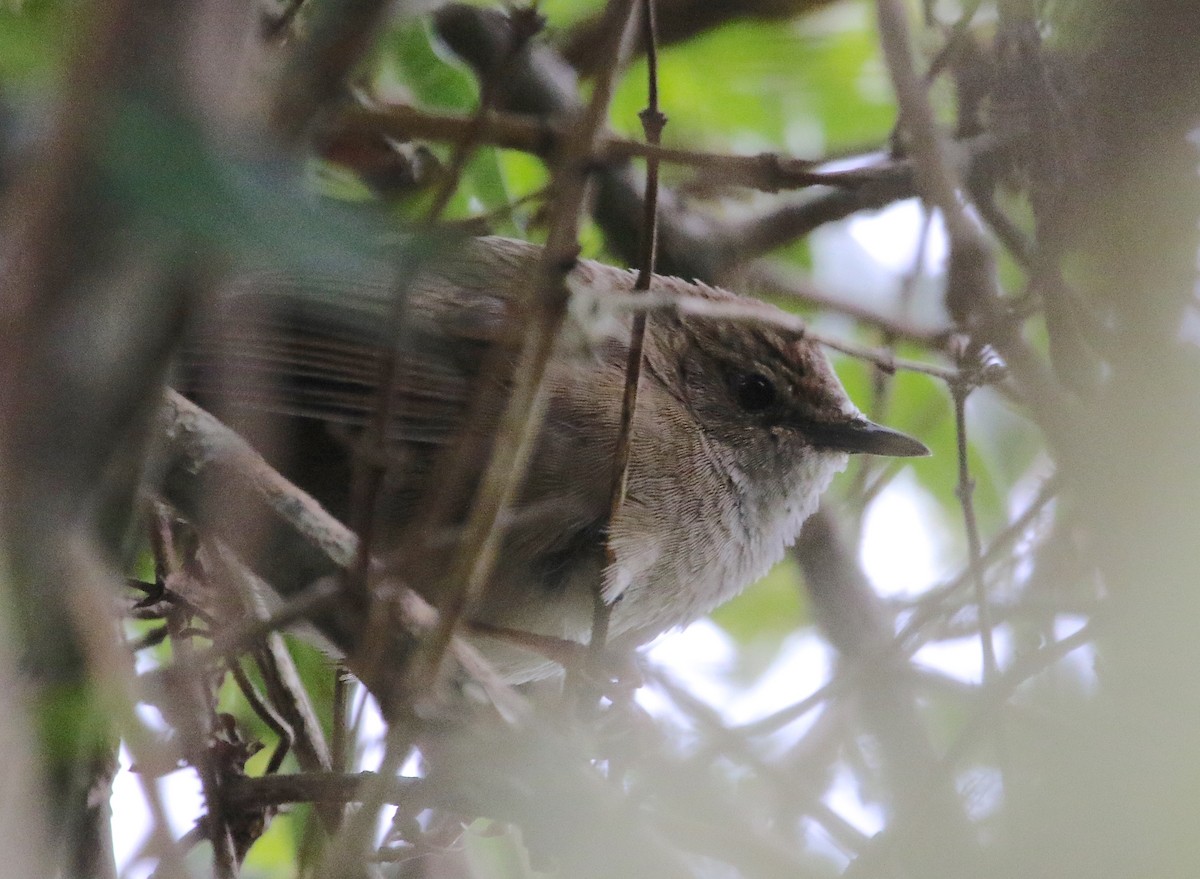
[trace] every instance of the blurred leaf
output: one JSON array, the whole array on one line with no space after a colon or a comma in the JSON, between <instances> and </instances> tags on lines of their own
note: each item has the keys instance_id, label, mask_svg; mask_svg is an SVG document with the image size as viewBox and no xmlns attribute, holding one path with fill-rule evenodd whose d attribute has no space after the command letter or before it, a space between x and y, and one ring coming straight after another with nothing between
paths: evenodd
<instances>
[{"instance_id":1,"label":"blurred leaf","mask_svg":"<svg viewBox=\"0 0 1200 879\"><path fill-rule=\"evenodd\" d=\"M65 682L52 686L43 686L33 707L33 720L38 733L37 740L44 760L52 771L58 771L76 766L81 755L103 753L116 745L109 738L109 717L102 695L89 684Z\"/></svg>"},{"instance_id":2,"label":"blurred leaf","mask_svg":"<svg viewBox=\"0 0 1200 879\"><path fill-rule=\"evenodd\" d=\"M534 230L530 228L529 220L536 216L542 205L542 199L530 198L545 188L549 181L549 174L541 160L527 154L514 151L496 150L496 157L506 190L510 195L510 203L523 199L529 200L496 224L496 233L513 235L530 240Z\"/></svg>"},{"instance_id":3,"label":"blurred leaf","mask_svg":"<svg viewBox=\"0 0 1200 879\"><path fill-rule=\"evenodd\" d=\"M895 111L888 78L879 54L871 4L860 2L839 4L821 14L810 17L805 24L801 67L816 115L823 125L827 155L886 141L895 120Z\"/></svg>"},{"instance_id":4,"label":"blurred leaf","mask_svg":"<svg viewBox=\"0 0 1200 879\"><path fill-rule=\"evenodd\" d=\"M313 160L309 165L308 174L314 190L331 199L349 202L374 202L377 196L356 172L341 165L331 162Z\"/></svg>"},{"instance_id":5,"label":"blurred leaf","mask_svg":"<svg viewBox=\"0 0 1200 879\"><path fill-rule=\"evenodd\" d=\"M55 0L0 0L0 88L47 79L58 70L74 35L74 29L68 25L73 21L64 13L64 4Z\"/></svg>"},{"instance_id":6,"label":"blurred leaf","mask_svg":"<svg viewBox=\"0 0 1200 879\"><path fill-rule=\"evenodd\" d=\"M304 690L308 695L327 741L331 733L334 672L334 664L322 651L296 638L285 636L285 641L294 662ZM235 714L246 738L256 740L264 746L263 750L253 756L247 764L247 775L261 775L278 741L277 736L258 714L254 712L231 676L227 676L220 687L218 704L219 710ZM262 676L256 663L247 659L240 664L246 676L254 686L260 699L267 702ZM284 766L286 770L299 769L293 755L289 754Z\"/></svg>"},{"instance_id":7,"label":"blurred leaf","mask_svg":"<svg viewBox=\"0 0 1200 879\"><path fill-rule=\"evenodd\" d=\"M458 187L445 214L447 218L479 215L503 209L510 201L504 175L495 148L485 147L474 150L464 170Z\"/></svg>"},{"instance_id":8,"label":"blurred leaf","mask_svg":"<svg viewBox=\"0 0 1200 879\"><path fill-rule=\"evenodd\" d=\"M462 841L472 875L494 879L532 879L536 876L545 875L533 869L529 862L528 853L522 841L519 829L512 825L497 823L483 818L474 822L467 828Z\"/></svg>"},{"instance_id":9,"label":"blurred leaf","mask_svg":"<svg viewBox=\"0 0 1200 879\"><path fill-rule=\"evenodd\" d=\"M951 747L962 734L973 718L969 705L959 699L947 698L930 698L925 715L935 747L943 751Z\"/></svg>"},{"instance_id":10,"label":"blurred leaf","mask_svg":"<svg viewBox=\"0 0 1200 879\"><path fill-rule=\"evenodd\" d=\"M285 636L285 641L300 676L301 681L312 702L326 737L332 734L331 724L336 662L318 648L297 637Z\"/></svg>"},{"instance_id":11,"label":"blurred leaf","mask_svg":"<svg viewBox=\"0 0 1200 879\"><path fill-rule=\"evenodd\" d=\"M297 841L293 826L296 822L296 815L284 812L272 818L263 834L250 849L239 875L245 879L279 879L295 875Z\"/></svg>"},{"instance_id":12,"label":"blurred leaf","mask_svg":"<svg viewBox=\"0 0 1200 879\"><path fill-rule=\"evenodd\" d=\"M521 196L535 192L545 186L549 180L549 175L543 162L538 158L525 153L513 151L500 151L497 156L509 190Z\"/></svg>"},{"instance_id":13,"label":"blurred leaf","mask_svg":"<svg viewBox=\"0 0 1200 879\"><path fill-rule=\"evenodd\" d=\"M968 402L968 430L973 443L980 451L995 479L1003 485L1010 486L1027 475L1030 467L1045 448L1039 430L995 390L985 388L976 391Z\"/></svg>"},{"instance_id":14,"label":"blurred leaf","mask_svg":"<svg viewBox=\"0 0 1200 879\"><path fill-rule=\"evenodd\" d=\"M815 157L885 139L895 118L865 4L847 4L801 22L735 22L660 52L659 66L660 105L670 119L663 140L671 145L751 152L774 149ZM610 114L613 127L631 137L642 136L637 113L645 106L646 70L644 61L635 64L622 80Z\"/></svg>"},{"instance_id":15,"label":"blurred leaf","mask_svg":"<svg viewBox=\"0 0 1200 879\"><path fill-rule=\"evenodd\" d=\"M144 583L154 583L156 574L156 564L152 553L148 546L143 546L136 554L129 576Z\"/></svg>"},{"instance_id":16,"label":"blurred leaf","mask_svg":"<svg viewBox=\"0 0 1200 879\"><path fill-rule=\"evenodd\" d=\"M191 252L202 247L249 266L368 275L379 269L386 228L370 212L350 210L312 194L299 174L289 174L275 165L238 164L213 151L198 126L144 102L130 100L122 105L101 154L111 199L128 213L130 226L149 240L169 240L173 236ZM388 251L389 262L428 250L431 240L411 235L399 241L393 234Z\"/></svg>"},{"instance_id":17,"label":"blurred leaf","mask_svg":"<svg viewBox=\"0 0 1200 879\"><path fill-rule=\"evenodd\" d=\"M861 408L866 409L872 396L872 375L875 368L869 363L861 359L840 354L836 354L831 360L837 374L851 400Z\"/></svg>"},{"instance_id":18,"label":"blurred leaf","mask_svg":"<svg viewBox=\"0 0 1200 879\"><path fill-rule=\"evenodd\" d=\"M763 577L739 596L714 611L710 617L740 645L744 646L755 641L778 640L810 622L809 611L805 599L799 567L789 555Z\"/></svg>"},{"instance_id":19,"label":"blurred leaf","mask_svg":"<svg viewBox=\"0 0 1200 879\"><path fill-rule=\"evenodd\" d=\"M401 88L420 104L445 111L472 112L477 105L477 91L474 78L466 66L438 44L428 18L404 20L389 30L380 42L381 72L381 87L385 95L392 89Z\"/></svg>"}]
</instances>

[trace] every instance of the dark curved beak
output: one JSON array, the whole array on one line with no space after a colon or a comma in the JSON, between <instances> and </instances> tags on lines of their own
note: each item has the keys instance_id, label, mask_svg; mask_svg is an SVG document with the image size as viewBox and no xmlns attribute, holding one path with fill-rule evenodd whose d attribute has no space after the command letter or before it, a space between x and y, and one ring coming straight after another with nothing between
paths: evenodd
<instances>
[{"instance_id":1,"label":"dark curved beak","mask_svg":"<svg viewBox=\"0 0 1200 879\"><path fill-rule=\"evenodd\" d=\"M905 434L874 423L863 417L839 424L823 424L807 426L806 433L810 440L817 446L839 451L898 457L917 457L931 455L930 450L921 442Z\"/></svg>"}]
</instances>

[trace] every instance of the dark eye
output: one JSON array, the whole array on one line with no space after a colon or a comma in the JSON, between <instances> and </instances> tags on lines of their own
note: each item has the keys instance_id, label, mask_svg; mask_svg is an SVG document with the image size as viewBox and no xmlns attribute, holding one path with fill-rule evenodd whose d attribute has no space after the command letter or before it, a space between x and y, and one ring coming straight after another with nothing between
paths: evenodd
<instances>
[{"instance_id":1,"label":"dark eye","mask_svg":"<svg viewBox=\"0 0 1200 879\"><path fill-rule=\"evenodd\" d=\"M774 383L768 377L756 372L739 375L734 382L734 392L738 405L746 412L760 412L770 407L776 401L776 391Z\"/></svg>"}]
</instances>

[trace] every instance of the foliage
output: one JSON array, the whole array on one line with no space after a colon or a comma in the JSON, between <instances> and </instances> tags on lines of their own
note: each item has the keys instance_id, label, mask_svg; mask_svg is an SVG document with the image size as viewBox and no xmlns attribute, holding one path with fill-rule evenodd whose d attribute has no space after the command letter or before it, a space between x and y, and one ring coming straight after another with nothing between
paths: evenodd
<instances>
[{"instance_id":1,"label":"foliage","mask_svg":"<svg viewBox=\"0 0 1200 879\"><path fill-rule=\"evenodd\" d=\"M659 0L658 98L664 114L658 265L763 297L805 318L863 411L923 440L933 455L912 462L856 458L780 566L692 630L657 643L619 671L572 653L566 677L510 690L469 669L447 679L423 671L431 642L396 584L427 569L358 567L349 531L323 519L216 426L155 414L172 353L215 310L213 292L231 276L389 277L402 292L430 265L454 264L464 235L487 232L561 246L620 266L639 263L648 64L641 39L615 81L600 130L587 133L586 101L606 96L604 70L577 83L552 63L607 7L583 0L545 0L535 14L483 2L449 14L307 0L281 32L210 0L190 20L103 2L87 12L56 0L0 6L0 299L10 342L0 365L6 621L21 661L0 652L0 691L19 675L32 699L1 713L39 748L42 786L26 805L66 828L55 851L0 825L0 838L51 873L104 876L106 767L119 736L148 780L186 763L204 788L206 815L183 840L166 839L163 813L186 809L159 802L146 858L163 874L472 876L1193 875L1200 861L1187 819L1197 794L1194 666L1197 387L1195 108L1200 21L1188 4L907 3L863 0L717 3L718 22L678 42L670 19L700 14L689 0ZM335 641L385 721L346 697L324 652L282 629L287 614ZM899 506L920 521L882 520L929 547L863 540L872 517ZM925 577L920 591L876 594L880 555ZM141 585L120 595L133 623L113 615L113 559L124 557ZM357 438L360 487L385 456ZM906 228L905 200L919 199L922 232ZM179 437L194 429L204 450L186 461ZM585 201L571 176L582 168L595 189ZM383 333L405 326L403 309L378 321ZM893 235L921 243L896 259ZM551 304L527 311L527 338ZM266 605L250 568L278 594ZM400 357L412 335L388 335ZM348 525L371 523L351 504Z\"/></svg>"}]
</instances>

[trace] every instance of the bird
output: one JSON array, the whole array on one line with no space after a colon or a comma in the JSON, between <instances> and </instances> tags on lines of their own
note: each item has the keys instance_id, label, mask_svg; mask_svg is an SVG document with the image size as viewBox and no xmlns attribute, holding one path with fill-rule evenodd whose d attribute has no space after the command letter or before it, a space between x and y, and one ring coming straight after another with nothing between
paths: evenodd
<instances>
[{"instance_id":1,"label":"bird","mask_svg":"<svg viewBox=\"0 0 1200 879\"><path fill-rule=\"evenodd\" d=\"M504 520L495 566L486 587L465 615L483 631L523 633L583 643L590 635L597 594L610 608L609 633L636 645L695 620L736 595L778 562L851 454L919 456L929 452L919 440L869 421L851 402L817 342L788 326L775 306L704 284L655 275L649 291L662 299L738 308L738 317L685 308L659 308L648 316L638 401L632 424L626 495L611 522L609 518L632 310L605 306L633 293L635 274L581 258L566 275L569 311L544 375L545 408L524 479ZM433 602L486 463L509 386L525 317L523 306L543 256L539 246L496 236L471 240L412 280L397 311L394 288L386 282L321 274L254 273L224 289L184 344L174 380L178 390L211 409L250 440L277 469L348 524L355 514L355 460L381 405L382 387L390 389L378 460L383 472L372 520L372 547L386 558L390 549L409 548L395 563L408 584ZM518 683L555 674L557 665L526 645L483 635L480 647L505 678ZM446 481L453 460L466 475L456 495Z\"/></svg>"}]
</instances>

